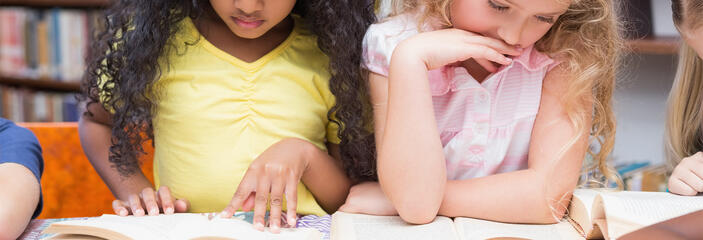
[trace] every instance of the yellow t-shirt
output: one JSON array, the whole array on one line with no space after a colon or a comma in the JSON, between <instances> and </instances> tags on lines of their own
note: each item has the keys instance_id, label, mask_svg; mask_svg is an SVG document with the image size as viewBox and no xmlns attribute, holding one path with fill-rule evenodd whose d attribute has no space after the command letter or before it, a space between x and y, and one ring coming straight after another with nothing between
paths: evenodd
<instances>
[{"instance_id":1,"label":"yellow t-shirt","mask_svg":"<svg viewBox=\"0 0 703 240\"><path fill-rule=\"evenodd\" d=\"M300 18L295 16L295 28L282 44L255 62L248 63L234 57L217 48L200 35L190 18L185 19L180 32L172 39L178 49L168 54L169 66L162 68L163 73L157 84L158 102L153 121L155 150L154 157L154 177L157 188L162 185L168 186L176 197L188 199L192 205L191 212L219 212L227 206L250 163L273 144L285 138L299 138L309 141L321 149L326 149L325 142L339 143L337 136L337 125L328 121L327 114L335 100L328 87L329 74L328 59L317 46L315 36L305 29ZM322 215L326 214L306 187L301 182L298 186L298 213Z\"/></svg>"}]
</instances>

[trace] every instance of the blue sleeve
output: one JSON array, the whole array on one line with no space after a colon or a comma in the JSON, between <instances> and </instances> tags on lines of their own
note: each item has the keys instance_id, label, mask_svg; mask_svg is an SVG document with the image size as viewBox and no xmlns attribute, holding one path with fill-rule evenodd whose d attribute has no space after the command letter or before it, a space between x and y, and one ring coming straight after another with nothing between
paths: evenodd
<instances>
[{"instance_id":1,"label":"blue sleeve","mask_svg":"<svg viewBox=\"0 0 703 240\"><path fill-rule=\"evenodd\" d=\"M24 128L18 126L8 120L0 118L0 164L5 163L16 163L24 166L30 170L35 176L38 182L41 183L40 179L43 172L43 166L42 151L38 141L32 132ZM38 216L42 209L43 201L41 194L41 185L40 188L40 200L33 216L34 219Z\"/></svg>"}]
</instances>

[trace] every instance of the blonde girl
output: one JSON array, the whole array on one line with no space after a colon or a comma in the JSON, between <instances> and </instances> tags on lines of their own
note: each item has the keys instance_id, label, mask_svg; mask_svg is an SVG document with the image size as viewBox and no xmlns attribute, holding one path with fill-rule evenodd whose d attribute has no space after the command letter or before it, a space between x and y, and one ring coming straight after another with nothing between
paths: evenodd
<instances>
[{"instance_id":1,"label":"blonde girl","mask_svg":"<svg viewBox=\"0 0 703 240\"><path fill-rule=\"evenodd\" d=\"M672 5L674 21L683 38L684 42L681 47L677 73L668 101L668 110L666 148L668 162L673 170L668 182L668 187L670 192L682 195L695 195L703 191L703 137L701 133L701 126L703 122L702 112L703 70L703 19L703 0L673 0Z\"/></svg>"},{"instance_id":2,"label":"blonde girl","mask_svg":"<svg viewBox=\"0 0 703 240\"><path fill-rule=\"evenodd\" d=\"M611 104L616 68L621 44L613 4L610 0L407 0L395 2L392 17L369 28L364 39L364 67L369 70L368 80L378 154L377 165L378 183L368 182L353 187L342 211L399 216L409 223L428 223L437 215L471 217L506 222L537 223L554 223L564 215L571 193L577 184L583 160L588 152L593 158L597 169L611 179L617 179L605 163L613 145L615 125Z\"/></svg>"}]
</instances>

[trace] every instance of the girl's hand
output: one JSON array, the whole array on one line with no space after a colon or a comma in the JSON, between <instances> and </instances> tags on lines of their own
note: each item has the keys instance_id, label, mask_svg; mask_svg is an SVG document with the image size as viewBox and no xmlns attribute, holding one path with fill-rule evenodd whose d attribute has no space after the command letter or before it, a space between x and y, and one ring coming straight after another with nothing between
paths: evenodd
<instances>
[{"instance_id":1,"label":"girl's hand","mask_svg":"<svg viewBox=\"0 0 703 240\"><path fill-rule=\"evenodd\" d=\"M145 213L151 216L158 215L161 213L168 214L187 212L190 205L188 201L184 199L177 199L171 195L170 190L165 186L161 186L156 193L152 187L145 188L138 194L131 194L126 201L118 199L114 200L112 204L113 209L117 215L126 216L131 214L135 216L144 216Z\"/></svg>"},{"instance_id":2,"label":"girl's hand","mask_svg":"<svg viewBox=\"0 0 703 240\"><path fill-rule=\"evenodd\" d=\"M492 62L504 65L510 64L513 61L504 55L518 56L522 53L522 49L509 45L502 41L492 38L483 36L470 32L458 29L444 29L435 31L421 33L405 40L400 43L394 53L402 55L401 58L419 58L424 62L428 70L463 61L472 58L479 64L489 72L497 72L497 68Z\"/></svg>"},{"instance_id":3,"label":"girl's hand","mask_svg":"<svg viewBox=\"0 0 703 240\"><path fill-rule=\"evenodd\" d=\"M703 192L703 152L699 152L691 156L683 159L675 168L669 179L668 184L669 191L676 194L693 196L698 194L699 192Z\"/></svg>"},{"instance_id":4,"label":"girl's hand","mask_svg":"<svg viewBox=\"0 0 703 240\"><path fill-rule=\"evenodd\" d=\"M282 140L270 147L252 162L240 183L230 203L219 216L229 218L240 208L245 211L250 211L254 206L254 226L257 230L264 231L265 215L268 202L270 205L270 230L274 233L280 233L282 205L284 193L287 205L287 221L290 226L296 225L297 186L308 166L308 154L311 148L317 148L309 142L299 139L291 138Z\"/></svg>"},{"instance_id":5,"label":"girl's hand","mask_svg":"<svg viewBox=\"0 0 703 240\"><path fill-rule=\"evenodd\" d=\"M351 213L358 213L374 215L391 216L399 215L390 201L383 192L378 182L363 182L352 187L344 205L340 207L339 211Z\"/></svg>"}]
</instances>

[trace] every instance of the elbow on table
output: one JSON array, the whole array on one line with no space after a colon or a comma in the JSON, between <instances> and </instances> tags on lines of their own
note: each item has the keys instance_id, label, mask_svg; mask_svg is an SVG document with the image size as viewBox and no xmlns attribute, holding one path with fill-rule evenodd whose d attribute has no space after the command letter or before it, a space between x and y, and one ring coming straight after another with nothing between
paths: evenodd
<instances>
[{"instance_id":1,"label":"elbow on table","mask_svg":"<svg viewBox=\"0 0 703 240\"><path fill-rule=\"evenodd\" d=\"M399 204L395 207L400 217L406 222L412 224L426 224L432 222L435 218L437 216L441 201L433 201L436 202L430 201L407 202Z\"/></svg>"},{"instance_id":2,"label":"elbow on table","mask_svg":"<svg viewBox=\"0 0 703 240\"><path fill-rule=\"evenodd\" d=\"M544 195L546 201L542 201L539 205L541 204L539 217L536 219L536 223L547 224L554 224L560 222L567 214L568 207L570 203L571 197L571 191L561 191L556 194L548 194Z\"/></svg>"},{"instance_id":3,"label":"elbow on table","mask_svg":"<svg viewBox=\"0 0 703 240\"><path fill-rule=\"evenodd\" d=\"M544 206L543 209L542 213L540 217L536 219L534 223L539 224L554 224L558 223L563 219L566 214L566 209L564 208L555 208L552 206Z\"/></svg>"},{"instance_id":4,"label":"elbow on table","mask_svg":"<svg viewBox=\"0 0 703 240\"><path fill-rule=\"evenodd\" d=\"M432 222L435 218L437 214L436 213L436 212L429 211L422 209L409 209L411 210L403 211L398 211L401 218L406 222L412 224L426 224Z\"/></svg>"}]
</instances>

